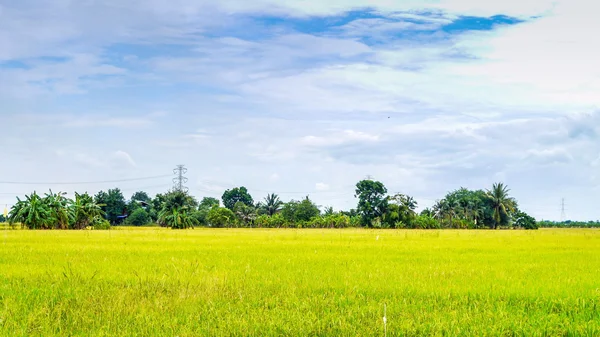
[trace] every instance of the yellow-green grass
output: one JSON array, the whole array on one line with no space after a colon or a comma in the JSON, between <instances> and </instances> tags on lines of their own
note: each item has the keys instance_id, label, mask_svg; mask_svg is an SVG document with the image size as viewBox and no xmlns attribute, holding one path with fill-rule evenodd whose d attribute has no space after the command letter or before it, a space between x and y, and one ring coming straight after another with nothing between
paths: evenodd
<instances>
[{"instance_id":1,"label":"yellow-green grass","mask_svg":"<svg viewBox=\"0 0 600 337\"><path fill-rule=\"evenodd\" d=\"M324 230L198 229L178 231L160 228L120 229L110 231L47 231L5 230L0 233L0 334L9 336L383 336L384 304L387 308L387 336L515 336L600 336L600 230L565 230L511 231Z\"/></svg>"}]
</instances>

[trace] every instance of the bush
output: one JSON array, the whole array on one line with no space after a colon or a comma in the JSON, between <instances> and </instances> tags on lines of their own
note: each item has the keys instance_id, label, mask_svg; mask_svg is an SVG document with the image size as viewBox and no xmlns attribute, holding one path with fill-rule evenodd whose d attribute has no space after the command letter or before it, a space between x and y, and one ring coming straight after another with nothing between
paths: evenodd
<instances>
[{"instance_id":1,"label":"bush","mask_svg":"<svg viewBox=\"0 0 600 337\"><path fill-rule=\"evenodd\" d=\"M535 219L529 215L524 212L523 212L518 211L515 215L515 226L523 228L529 230L535 230L539 229L539 225Z\"/></svg>"},{"instance_id":2,"label":"bush","mask_svg":"<svg viewBox=\"0 0 600 337\"><path fill-rule=\"evenodd\" d=\"M436 219L429 215L421 215L417 216L414 222L414 228L421 229L437 229L442 228L440 224Z\"/></svg>"},{"instance_id":3,"label":"bush","mask_svg":"<svg viewBox=\"0 0 600 337\"><path fill-rule=\"evenodd\" d=\"M216 227L220 228L225 227L234 227L236 220L235 215L230 209L221 207L213 207L209 212L206 219L211 227Z\"/></svg>"},{"instance_id":4,"label":"bush","mask_svg":"<svg viewBox=\"0 0 600 337\"><path fill-rule=\"evenodd\" d=\"M111 227L110 222L107 220L100 217L95 217L91 223L90 222L91 227L95 230L109 230Z\"/></svg>"},{"instance_id":5,"label":"bush","mask_svg":"<svg viewBox=\"0 0 600 337\"><path fill-rule=\"evenodd\" d=\"M148 224L151 222L151 218L147 211L142 208L138 208L128 217L127 222L127 223L132 225L135 226L143 226Z\"/></svg>"},{"instance_id":6,"label":"bush","mask_svg":"<svg viewBox=\"0 0 600 337\"><path fill-rule=\"evenodd\" d=\"M324 227L331 228L346 228L350 226L351 222L351 220L349 216L341 214L337 213L339 214L334 214L324 217Z\"/></svg>"}]
</instances>

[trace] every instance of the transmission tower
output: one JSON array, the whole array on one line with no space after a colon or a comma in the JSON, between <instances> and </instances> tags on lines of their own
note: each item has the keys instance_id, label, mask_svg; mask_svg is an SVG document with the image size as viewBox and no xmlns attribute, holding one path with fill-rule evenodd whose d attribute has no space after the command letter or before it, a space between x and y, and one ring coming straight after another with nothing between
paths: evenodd
<instances>
[{"instance_id":1,"label":"transmission tower","mask_svg":"<svg viewBox=\"0 0 600 337\"><path fill-rule=\"evenodd\" d=\"M565 203L564 198L562 198L561 207L561 222L564 222L566 220Z\"/></svg>"},{"instance_id":2,"label":"transmission tower","mask_svg":"<svg viewBox=\"0 0 600 337\"><path fill-rule=\"evenodd\" d=\"M177 165L177 166L174 170L174 174L177 176L173 179L174 185L174 189L178 191L187 192L188 188L183 184L188 182L188 178L183 175L188 172L184 165Z\"/></svg>"}]
</instances>

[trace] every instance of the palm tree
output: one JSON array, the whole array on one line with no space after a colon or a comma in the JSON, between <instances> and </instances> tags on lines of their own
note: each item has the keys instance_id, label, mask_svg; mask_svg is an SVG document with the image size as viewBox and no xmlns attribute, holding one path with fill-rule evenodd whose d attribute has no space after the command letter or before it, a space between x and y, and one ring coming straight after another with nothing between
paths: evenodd
<instances>
[{"instance_id":1,"label":"palm tree","mask_svg":"<svg viewBox=\"0 0 600 337\"><path fill-rule=\"evenodd\" d=\"M494 222L494 229L497 229L498 225L501 224L503 215L508 215L508 211L514 211L515 207L515 203L513 198L509 197L508 193L510 190L502 183L494 183L492 189L487 191L487 197L492 201L492 207L494 211L493 216Z\"/></svg>"},{"instance_id":2,"label":"palm tree","mask_svg":"<svg viewBox=\"0 0 600 337\"><path fill-rule=\"evenodd\" d=\"M265 197L264 201L263 208L268 215L272 216L280 211L283 204L283 203L277 195L273 193L274 194L269 194Z\"/></svg>"},{"instance_id":3,"label":"palm tree","mask_svg":"<svg viewBox=\"0 0 600 337\"><path fill-rule=\"evenodd\" d=\"M233 211L244 224L252 226L252 224L256 217L256 209L253 207L247 205L242 202L237 202L234 207Z\"/></svg>"},{"instance_id":4,"label":"palm tree","mask_svg":"<svg viewBox=\"0 0 600 337\"><path fill-rule=\"evenodd\" d=\"M189 215L187 206L180 206L182 207L165 208L160 212L159 217L159 223L164 223L165 225L174 229L185 229L194 227L194 219Z\"/></svg>"}]
</instances>

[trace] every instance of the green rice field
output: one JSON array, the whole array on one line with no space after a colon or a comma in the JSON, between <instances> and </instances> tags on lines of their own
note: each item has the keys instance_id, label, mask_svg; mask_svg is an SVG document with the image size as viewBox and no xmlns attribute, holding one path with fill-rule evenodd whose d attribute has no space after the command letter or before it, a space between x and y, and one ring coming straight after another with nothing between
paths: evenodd
<instances>
[{"instance_id":1,"label":"green rice field","mask_svg":"<svg viewBox=\"0 0 600 337\"><path fill-rule=\"evenodd\" d=\"M446 230L437 231L342 229L205 229L175 230L160 228L118 228L107 231L49 231L9 230L5 228L0 231L0 336L385 336L574 336L600 336L600 231L591 229L546 229L534 231Z\"/></svg>"}]
</instances>

